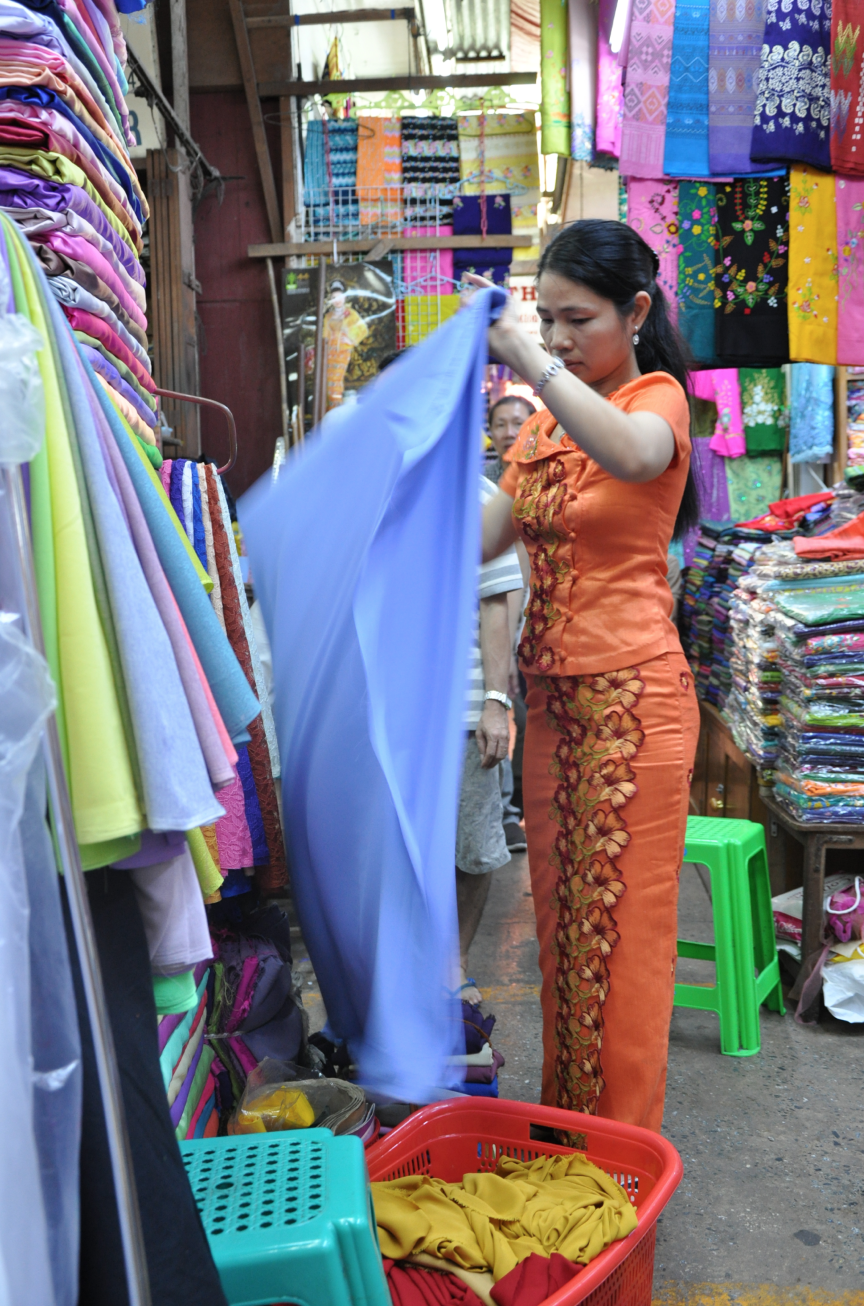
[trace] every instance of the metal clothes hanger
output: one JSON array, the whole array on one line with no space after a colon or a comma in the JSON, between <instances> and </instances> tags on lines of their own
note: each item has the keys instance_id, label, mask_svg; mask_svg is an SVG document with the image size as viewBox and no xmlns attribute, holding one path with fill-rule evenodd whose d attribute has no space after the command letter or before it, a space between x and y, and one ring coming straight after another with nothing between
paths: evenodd
<instances>
[{"instance_id":1,"label":"metal clothes hanger","mask_svg":"<svg viewBox=\"0 0 864 1306\"><path fill-rule=\"evenodd\" d=\"M161 389L156 389L155 393L162 397L217 409L224 413L228 424L229 440L229 461L223 466L217 468L217 474L221 476L230 471L235 465L238 452L238 444L235 420L229 408L220 402L197 396Z\"/></svg>"}]
</instances>

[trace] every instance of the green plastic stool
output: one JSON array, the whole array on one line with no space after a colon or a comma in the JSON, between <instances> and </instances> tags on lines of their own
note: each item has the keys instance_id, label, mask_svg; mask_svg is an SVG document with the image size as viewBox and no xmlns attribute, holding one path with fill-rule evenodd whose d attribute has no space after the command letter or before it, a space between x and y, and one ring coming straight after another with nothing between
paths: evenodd
<instances>
[{"instance_id":1,"label":"green plastic stool","mask_svg":"<svg viewBox=\"0 0 864 1306\"><path fill-rule=\"evenodd\" d=\"M391 1297L383 1270L362 1142L356 1136L336 1137L323 1128L185 1141L180 1143L181 1154L229 1306L270 1306L276 1302L290 1302L297 1306L391 1306Z\"/></svg>"},{"instance_id":2,"label":"green plastic stool","mask_svg":"<svg viewBox=\"0 0 864 1306\"><path fill-rule=\"evenodd\" d=\"M679 1006L719 1012L722 1053L734 1056L752 1056L760 1051L759 1007L764 1003L782 1015L784 1010L773 919L764 830L759 823L725 818L688 817L684 860L706 866L710 875L715 937L714 945L678 940L678 956L715 961L716 985L708 986L676 983L674 1003Z\"/></svg>"}]
</instances>

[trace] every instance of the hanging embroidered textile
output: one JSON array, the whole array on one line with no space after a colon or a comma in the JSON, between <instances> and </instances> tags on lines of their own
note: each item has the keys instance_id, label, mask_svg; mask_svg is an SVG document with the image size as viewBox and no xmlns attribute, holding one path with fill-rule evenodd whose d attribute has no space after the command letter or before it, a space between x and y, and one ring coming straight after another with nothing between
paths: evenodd
<instances>
[{"instance_id":1,"label":"hanging embroidered textile","mask_svg":"<svg viewBox=\"0 0 864 1306\"><path fill-rule=\"evenodd\" d=\"M748 455L784 451L788 422L786 411L785 382L782 370L778 368L759 368L740 367L739 373L746 451Z\"/></svg>"},{"instance_id":2,"label":"hanging embroidered textile","mask_svg":"<svg viewBox=\"0 0 864 1306\"><path fill-rule=\"evenodd\" d=\"M401 225L401 197L396 189L402 182L401 119L395 117L385 118L360 115L357 120L358 128L357 176L356 181L359 201L359 216L361 225L385 224L395 230Z\"/></svg>"},{"instance_id":3,"label":"hanging embroidered textile","mask_svg":"<svg viewBox=\"0 0 864 1306\"><path fill-rule=\"evenodd\" d=\"M864 355L864 262L864 178L859 180L837 176L835 180L838 264L838 324L837 361L841 364L860 364Z\"/></svg>"},{"instance_id":4,"label":"hanging embroidered textile","mask_svg":"<svg viewBox=\"0 0 864 1306\"><path fill-rule=\"evenodd\" d=\"M449 226L452 221L452 199L459 187L460 169L458 130L456 118L403 116L401 126L402 178L406 221L408 225L435 226Z\"/></svg>"},{"instance_id":5,"label":"hanging embroidered textile","mask_svg":"<svg viewBox=\"0 0 864 1306\"><path fill-rule=\"evenodd\" d=\"M709 369L691 373L689 377L689 390L699 399L713 401L717 412L715 427L710 440L710 448L722 457L737 458L745 454L745 445L738 369Z\"/></svg>"},{"instance_id":6,"label":"hanging embroidered textile","mask_svg":"<svg viewBox=\"0 0 864 1306\"><path fill-rule=\"evenodd\" d=\"M461 194L466 195L480 195L484 175L486 191L509 191L511 202L512 227L514 234L537 233L538 219L537 212L540 196L540 178L535 117L532 111L519 114L500 114L460 116L458 120L460 161L462 181ZM539 258L539 245L518 249L518 259L525 260Z\"/></svg>"},{"instance_id":7,"label":"hanging embroidered textile","mask_svg":"<svg viewBox=\"0 0 864 1306\"><path fill-rule=\"evenodd\" d=\"M796 363L791 367L789 456L792 463L814 462L821 463L829 462L833 458L834 435L834 367L820 364Z\"/></svg>"},{"instance_id":8,"label":"hanging embroidered textile","mask_svg":"<svg viewBox=\"0 0 864 1306\"><path fill-rule=\"evenodd\" d=\"M723 458L710 448L711 436L693 437L693 457L692 464L699 494L700 512L703 519L715 522L726 522L730 520L729 490L726 475L726 464L729 460ZM711 413L710 424L713 429L716 419L716 411ZM698 526L695 533L698 535Z\"/></svg>"},{"instance_id":9,"label":"hanging embroidered textile","mask_svg":"<svg viewBox=\"0 0 864 1306\"><path fill-rule=\"evenodd\" d=\"M347 1042L363 1083L404 1100L426 1102L447 1079L446 1061L458 1031L445 993L458 960L455 884L452 868L462 740L463 689L475 596L479 504L475 479L488 325L506 296L491 288L376 380L359 404L327 419L330 427L290 459L275 482L267 475L240 502L240 515L258 595L271 640L285 817L295 902L334 1033ZM305 547L324 511L340 523L339 532L318 533L319 548Z\"/></svg>"},{"instance_id":10,"label":"hanging embroidered textile","mask_svg":"<svg viewBox=\"0 0 864 1306\"><path fill-rule=\"evenodd\" d=\"M661 265L656 279L666 297L668 314L673 322L677 320L678 302L678 269L680 248L678 230L678 182L632 178L627 182L627 221L645 240L657 254Z\"/></svg>"},{"instance_id":11,"label":"hanging embroidered textile","mask_svg":"<svg viewBox=\"0 0 864 1306\"><path fill-rule=\"evenodd\" d=\"M598 40L598 16L596 0L570 0L568 5L570 114L571 130L570 154L573 159L590 162L593 158L595 145L595 122L597 98Z\"/></svg>"},{"instance_id":12,"label":"hanging embroidered textile","mask_svg":"<svg viewBox=\"0 0 864 1306\"><path fill-rule=\"evenodd\" d=\"M708 76L709 0L676 0L663 170L666 175L695 178L710 174L708 128L709 88Z\"/></svg>"},{"instance_id":13,"label":"hanging embroidered textile","mask_svg":"<svg viewBox=\"0 0 864 1306\"><path fill-rule=\"evenodd\" d=\"M782 491L783 461L779 455L766 454L725 461L725 465L731 520L736 523L750 521L768 513L770 504L778 500Z\"/></svg>"},{"instance_id":14,"label":"hanging embroidered textile","mask_svg":"<svg viewBox=\"0 0 864 1306\"><path fill-rule=\"evenodd\" d=\"M508 235L512 233L512 221L509 194L497 193L484 196L456 196L454 200L454 235L482 235L485 225L486 235ZM460 282L465 272L474 272L500 284L508 277L513 255L513 248L484 248L480 246L474 248L453 250L453 275L456 282Z\"/></svg>"},{"instance_id":15,"label":"hanging embroidered textile","mask_svg":"<svg viewBox=\"0 0 864 1306\"><path fill-rule=\"evenodd\" d=\"M617 158L620 154L623 111L623 71L616 55L612 53L609 40L616 7L616 0L599 0L596 126L596 149L598 153L605 153Z\"/></svg>"},{"instance_id":16,"label":"hanging embroidered textile","mask_svg":"<svg viewBox=\"0 0 864 1306\"><path fill-rule=\"evenodd\" d=\"M633 0L624 101L620 170L623 176L654 178L662 175L675 13L675 0Z\"/></svg>"},{"instance_id":17,"label":"hanging embroidered textile","mask_svg":"<svg viewBox=\"0 0 864 1306\"><path fill-rule=\"evenodd\" d=\"M715 339L718 357L730 363L778 365L788 360L787 306L789 194L787 177L742 179L716 186L718 238L718 259L715 268Z\"/></svg>"},{"instance_id":18,"label":"hanging embroidered textile","mask_svg":"<svg viewBox=\"0 0 864 1306\"><path fill-rule=\"evenodd\" d=\"M678 189L679 256L678 261L678 328L687 343L694 361L711 364L715 357L714 269L716 261L716 217L715 188L712 183L681 180Z\"/></svg>"},{"instance_id":19,"label":"hanging embroidered textile","mask_svg":"<svg viewBox=\"0 0 864 1306\"><path fill-rule=\"evenodd\" d=\"M745 175L761 169L750 161L750 152L762 42L765 27L764 0L710 0L709 65L709 149L710 171L715 174Z\"/></svg>"},{"instance_id":20,"label":"hanging embroidered textile","mask_svg":"<svg viewBox=\"0 0 864 1306\"><path fill-rule=\"evenodd\" d=\"M767 0L764 37L762 46L750 157L756 161L789 161L805 163L828 170L831 166L830 143L831 104L830 81L831 0L799 0L793 5L786 0Z\"/></svg>"},{"instance_id":21,"label":"hanging embroidered textile","mask_svg":"<svg viewBox=\"0 0 864 1306\"><path fill-rule=\"evenodd\" d=\"M864 175L864 13L859 0L832 0L831 19L831 64L830 71L831 127L830 151L832 168L836 173Z\"/></svg>"},{"instance_id":22,"label":"hanging embroidered textile","mask_svg":"<svg viewBox=\"0 0 864 1306\"><path fill-rule=\"evenodd\" d=\"M308 123L304 159L304 202L312 228L319 233L345 230L346 224L359 221L356 191L356 183L358 148L358 125L356 121L311 119Z\"/></svg>"},{"instance_id":23,"label":"hanging embroidered textile","mask_svg":"<svg viewBox=\"0 0 864 1306\"><path fill-rule=\"evenodd\" d=\"M789 271L788 309L790 358L833 365L837 359L837 314L838 292L837 229L834 175L803 167L792 167L790 177Z\"/></svg>"},{"instance_id":24,"label":"hanging embroidered textile","mask_svg":"<svg viewBox=\"0 0 864 1306\"><path fill-rule=\"evenodd\" d=\"M567 0L540 0L541 42L541 149L544 154L570 155L570 99L567 64L568 10Z\"/></svg>"}]
</instances>

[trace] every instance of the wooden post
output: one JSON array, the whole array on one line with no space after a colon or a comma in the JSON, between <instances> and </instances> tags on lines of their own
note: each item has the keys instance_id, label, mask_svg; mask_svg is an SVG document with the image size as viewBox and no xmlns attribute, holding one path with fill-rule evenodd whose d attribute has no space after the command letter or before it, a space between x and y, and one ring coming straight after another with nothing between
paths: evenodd
<instances>
[{"instance_id":1,"label":"wooden post","mask_svg":"<svg viewBox=\"0 0 864 1306\"><path fill-rule=\"evenodd\" d=\"M185 153L175 150L147 151L147 170L151 212L149 227L151 260L150 309L154 346L154 377L159 388L198 395L199 383L192 214L188 172L184 170ZM180 456L194 459L201 453L200 418L197 406L162 400L162 406L166 419L180 442Z\"/></svg>"},{"instance_id":2,"label":"wooden post","mask_svg":"<svg viewBox=\"0 0 864 1306\"><path fill-rule=\"evenodd\" d=\"M229 4L255 146L271 237L274 243L280 241L282 229L275 181L258 91L256 76L242 0L229 0Z\"/></svg>"}]
</instances>

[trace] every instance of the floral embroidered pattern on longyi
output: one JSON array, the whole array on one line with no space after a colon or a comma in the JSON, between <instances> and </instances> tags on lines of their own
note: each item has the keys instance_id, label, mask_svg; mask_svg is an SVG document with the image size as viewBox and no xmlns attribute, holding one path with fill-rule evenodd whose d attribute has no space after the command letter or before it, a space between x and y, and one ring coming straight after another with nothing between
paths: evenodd
<instances>
[{"instance_id":1,"label":"floral embroidered pattern on longyi","mask_svg":"<svg viewBox=\"0 0 864 1306\"><path fill-rule=\"evenodd\" d=\"M562 615L551 600L556 586L565 575L568 567L554 558L560 538L552 523L567 497L565 465L560 458L547 458L533 465L521 481L514 505L514 513L531 556L531 591L519 653L525 667L546 673L552 669L556 658L551 646L542 642L549 628L561 619Z\"/></svg>"},{"instance_id":2,"label":"floral embroidered pattern on longyi","mask_svg":"<svg viewBox=\"0 0 864 1306\"><path fill-rule=\"evenodd\" d=\"M594 1114L605 1083L602 1072L603 1008L610 989L609 959L620 938L612 910L626 888L615 863L631 839L621 811L638 790L631 764L645 738L634 709L645 686L636 667L604 674L543 679L548 724L561 736L550 768L558 781L549 814L559 827L550 861L557 873L552 905L557 917L555 941L556 1059L557 1100L560 1107Z\"/></svg>"}]
</instances>

